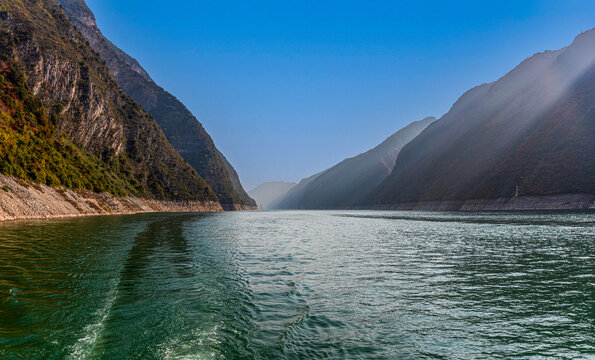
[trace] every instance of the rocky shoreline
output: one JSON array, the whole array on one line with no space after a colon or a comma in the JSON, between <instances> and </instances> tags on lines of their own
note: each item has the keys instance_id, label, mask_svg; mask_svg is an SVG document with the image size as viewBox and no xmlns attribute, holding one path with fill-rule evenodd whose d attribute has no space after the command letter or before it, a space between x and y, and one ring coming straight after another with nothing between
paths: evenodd
<instances>
[{"instance_id":1,"label":"rocky shoreline","mask_svg":"<svg viewBox=\"0 0 595 360\"><path fill-rule=\"evenodd\" d=\"M249 211L258 210L258 207L251 206L239 204L221 204L224 211Z\"/></svg>"},{"instance_id":2,"label":"rocky shoreline","mask_svg":"<svg viewBox=\"0 0 595 360\"><path fill-rule=\"evenodd\" d=\"M44 185L28 182L11 177L0 175L0 221L62 218L105 215L130 214L156 212L219 212L224 211L223 207L217 202L179 201L163 201L128 197L124 198L117 198L105 193L95 193L87 191L76 191L60 188L54 188Z\"/></svg>"},{"instance_id":3,"label":"rocky shoreline","mask_svg":"<svg viewBox=\"0 0 595 360\"><path fill-rule=\"evenodd\" d=\"M95 193L88 191L76 191L60 188L54 188L44 185L25 181L0 174L0 221L62 218L107 215L118 215L157 212L212 212L256 210L252 207L224 204L223 206L217 202L177 201L164 201L129 197L123 198L114 197L105 193ZM466 200L467 201L440 201L381 205L357 209L429 211L521 211L595 209L595 194L564 194L566 195L530 196L511 198Z\"/></svg>"},{"instance_id":4,"label":"rocky shoreline","mask_svg":"<svg viewBox=\"0 0 595 360\"><path fill-rule=\"evenodd\" d=\"M551 210L580 210L595 209L595 194L564 194L560 195L536 196L526 196L509 198L487 199L479 199L460 201L434 201L411 203L380 205L371 207L371 209L378 210L404 210L427 211L528 211Z\"/></svg>"}]
</instances>

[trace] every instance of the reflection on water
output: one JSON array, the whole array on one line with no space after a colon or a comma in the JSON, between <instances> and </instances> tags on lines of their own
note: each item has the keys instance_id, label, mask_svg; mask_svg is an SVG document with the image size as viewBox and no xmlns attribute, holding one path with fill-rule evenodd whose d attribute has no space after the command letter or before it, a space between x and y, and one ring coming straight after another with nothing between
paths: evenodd
<instances>
[{"instance_id":1,"label":"reflection on water","mask_svg":"<svg viewBox=\"0 0 595 360\"><path fill-rule=\"evenodd\" d=\"M489 213L341 212L255 212L212 214L159 214L0 224L0 359L251 359L358 358L381 359L406 358L584 358L595 355L593 300L594 281L595 213Z\"/></svg>"}]
</instances>

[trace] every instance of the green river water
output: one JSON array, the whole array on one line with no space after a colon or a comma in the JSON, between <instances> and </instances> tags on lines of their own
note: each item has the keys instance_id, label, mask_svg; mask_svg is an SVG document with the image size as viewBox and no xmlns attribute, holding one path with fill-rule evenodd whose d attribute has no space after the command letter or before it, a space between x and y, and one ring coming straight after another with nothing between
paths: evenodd
<instances>
[{"instance_id":1,"label":"green river water","mask_svg":"<svg viewBox=\"0 0 595 360\"><path fill-rule=\"evenodd\" d=\"M0 360L29 359L491 359L595 358L595 212L535 213L433 213L364 211L292 212L287 211L208 214L152 214L6 223L0 224Z\"/></svg>"}]
</instances>

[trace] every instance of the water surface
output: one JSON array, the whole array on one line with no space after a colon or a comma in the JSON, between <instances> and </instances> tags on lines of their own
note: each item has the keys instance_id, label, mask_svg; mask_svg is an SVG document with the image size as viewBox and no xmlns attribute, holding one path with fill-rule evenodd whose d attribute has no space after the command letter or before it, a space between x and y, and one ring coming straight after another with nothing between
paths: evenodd
<instances>
[{"instance_id":1,"label":"water surface","mask_svg":"<svg viewBox=\"0 0 595 360\"><path fill-rule=\"evenodd\" d=\"M350 359L593 358L595 354L595 213L438 213L346 211L342 212L254 212L211 214L154 214L0 224L0 359Z\"/></svg>"}]
</instances>

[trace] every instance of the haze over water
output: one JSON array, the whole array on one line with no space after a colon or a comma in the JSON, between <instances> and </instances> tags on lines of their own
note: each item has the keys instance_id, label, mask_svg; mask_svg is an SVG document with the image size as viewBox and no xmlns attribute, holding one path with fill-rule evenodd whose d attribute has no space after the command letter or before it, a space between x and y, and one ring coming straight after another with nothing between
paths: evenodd
<instances>
[{"instance_id":1,"label":"haze over water","mask_svg":"<svg viewBox=\"0 0 595 360\"><path fill-rule=\"evenodd\" d=\"M510 358L587 358L595 355L593 302L595 255L595 212L540 213L443 213L330 211L326 212L251 212L208 214L155 214L0 224L0 359L126 359L279 359Z\"/></svg>"}]
</instances>

